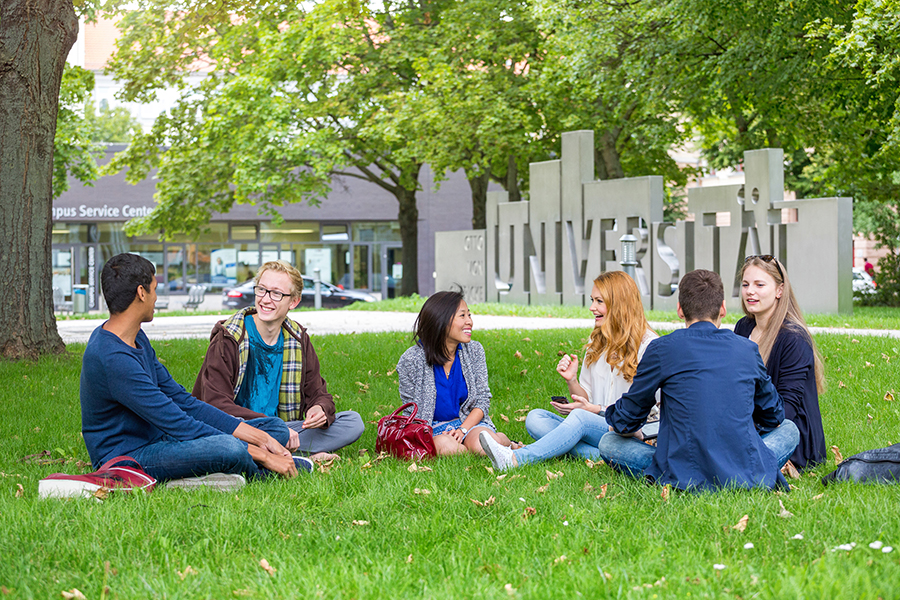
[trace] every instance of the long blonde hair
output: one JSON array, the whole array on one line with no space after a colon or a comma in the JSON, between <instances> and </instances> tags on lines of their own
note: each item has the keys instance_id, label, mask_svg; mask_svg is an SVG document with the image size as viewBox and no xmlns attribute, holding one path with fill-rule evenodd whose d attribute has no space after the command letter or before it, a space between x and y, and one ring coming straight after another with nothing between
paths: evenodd
<instances>
[{"instance_id":1,"label":"long blonde hair","mask_svg":"<svg viewBox=\"0 0 900 600\"><path fill-rule=\"evenodd\" d=\"M776 286L783 285L782 297L777 299L766 329L762 334L758 343L760 354L764 363L767 362L778 335L782 328L790 328L802 334L812 348L814 356L814 368L817 391L821 394L825 388L824 368L821 356L804 320L801 310L792 289L785 267L775 258L767 255L765 258L757 256L751 257L746 260L740 272L739 277L742 281L746 269L753 266L761 269L774 279ZM744 314L755 321L755 317L748 312L744 298L742 293L741 300Z\"/></svg>"},{"instance_id":2,"label":"long blonde hair","mask_svg":"<svg viewBox=\"0 0 900 600\"><path fill-rule=\"evenodd\" d=\"M601 355L606 351L606 361L612 369L617 369L626 381L631 382L635 374L638 363L638 354L643 337L650 328L645 316L639 290L633 279L623 271L611 271L602 273L594 281L594 285L599 289L600 296L607 307L607 313L600 326L594 328L586 345L585 368L600 360Z\"/></svg>"}]
</instances>

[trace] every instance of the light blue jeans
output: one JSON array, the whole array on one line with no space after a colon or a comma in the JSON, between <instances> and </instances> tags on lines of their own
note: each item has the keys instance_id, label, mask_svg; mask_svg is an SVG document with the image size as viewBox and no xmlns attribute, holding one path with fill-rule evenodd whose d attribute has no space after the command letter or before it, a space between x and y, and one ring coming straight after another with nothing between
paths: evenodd
<instances>
[{"instance_id":1,"label":"light blue jeans","mask_svg":"<svg viewBox=\"0 0 900 600\"><path fill-rule=\"evenodd\" d=\"M601 439L599 446L599 452L603 459L614 469L637 478L643 478L645 469L649 467L652 462L656 448L632 437L624 437L612 432L610 432ZM761 436L762 440L775 455L779 469L785 464L799 443L799 430L792 421L785 419L780 426L768 433Z\"/></svg>"},{"instance_id":2,"label":"light blue jeans","mask_svg":"<svg viewBox=\"0 0 900 600\"><path fill-rule=\"evenodd\" d=\"M268 470L260 467L254 462L248 451L248 444L231 435L221 434L183 441L167 436L161 440L130 452L129 456L136 460L147 473L158 480L178 479L220 472L244 474L248 479L255 479L271 474ZM289 441L289 430L282 420L276 417L266 417L245 421L249 425L266 432L283 445Z\"/></svg>"},{"instance_id":3,"label":"light blue jeans","mask_svg":"<svg viewBox=\"0 0 900 600\"><path fill-rule=\"evenodd\" d=\"M595 460L601 459L598 444L605 433L610 432L605 417L577 408L564 418L559 415L543 409L534 409L528 413L525 424L528 432L535 442L513 451L519 465L542 461L568 454L574 457Z\"/></svg>"}]
</instances>

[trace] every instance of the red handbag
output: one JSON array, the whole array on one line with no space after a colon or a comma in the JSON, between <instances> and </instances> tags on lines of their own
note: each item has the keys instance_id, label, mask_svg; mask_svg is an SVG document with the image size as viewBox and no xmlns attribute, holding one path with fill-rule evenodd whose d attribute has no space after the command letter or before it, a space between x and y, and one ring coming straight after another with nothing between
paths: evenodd
<instances>
[{"instance_id":1,"label":"red handbag","mask_svg":"<svg viewBox=\"0 0 900 600\"><path fill-rule=\"evenodd\" d=\"M158 481L146 473L135 460L127 456L119 456L104 463L98 471L83 475L78 475L59 473L50 475L39 482L39 497L44 498L89 497L93 496L102 489L111 490L129 491L140 489L150 493ZM131 466L122 466L127 463Z\"/></svg>"},{"instance_id":2,"label":"red handbag","mask_svg":"<svg viewBox=\"0 0 900 600\"><path fill-rule=\"evenodd\" d=\"M436 456L436 448L434 442L432 428L424 419L416 419L417 407L416 403L406 403L391 414L383 417L379 420L377 428L376 451L381 452L385 451L398 458L405 459L419 460ZM399 413L412 406L412 413L408 416L404 416Z\"/></svg>"}]
</instances>

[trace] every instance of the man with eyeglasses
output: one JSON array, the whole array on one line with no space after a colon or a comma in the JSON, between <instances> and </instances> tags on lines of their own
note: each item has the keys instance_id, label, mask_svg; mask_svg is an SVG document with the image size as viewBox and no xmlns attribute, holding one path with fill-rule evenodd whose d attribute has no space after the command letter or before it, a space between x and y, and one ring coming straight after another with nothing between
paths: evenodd
<instances>
[{"instance_id":1,"label":"man with eyeglasses","mask_svg":"<svg viewBox=\"0 0 900 600\"><path fill-rule=\"evenodd\" d=\"M192 392L195 396L233 416L245 419L276 416L285 421L290 430L287 448L318 461L336 458L334 451L353 443L362 435L365 427L361 418L354 410L336 413L333 399L320 372L319 360L305 328L288 317L288 312L299 304L303 287L302 274L286 261L277 260L264 263L257 272L254 289L255 304L214 325L206 356Z\"/></svg>"}]
</instances>

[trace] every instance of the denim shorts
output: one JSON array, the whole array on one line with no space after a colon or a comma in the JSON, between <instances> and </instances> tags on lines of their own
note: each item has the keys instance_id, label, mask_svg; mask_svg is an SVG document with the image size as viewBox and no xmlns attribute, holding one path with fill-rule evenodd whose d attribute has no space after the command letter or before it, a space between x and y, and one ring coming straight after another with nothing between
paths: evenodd
<instances>
[{"instance_id":1,"label":"denim shorts","mask_svg":"<svg viewBox=\"0 0 900 600\"><path fill-rule=\"evenodd\" d=\"M460 428L462 424L462 420L458 418L453 420L440 422L432 422L433 435L436 436L454 429ZM492 431L496 432L496 429L483 420L468 430L470 432L477 427L484 427ZM463 440L467 437L468 433L463 436Z\"/></svg>"}]
</instances>

